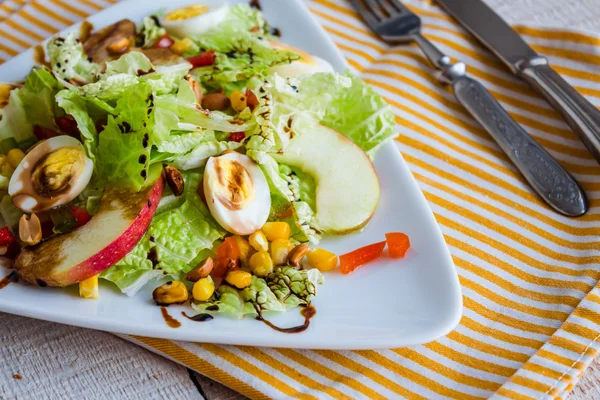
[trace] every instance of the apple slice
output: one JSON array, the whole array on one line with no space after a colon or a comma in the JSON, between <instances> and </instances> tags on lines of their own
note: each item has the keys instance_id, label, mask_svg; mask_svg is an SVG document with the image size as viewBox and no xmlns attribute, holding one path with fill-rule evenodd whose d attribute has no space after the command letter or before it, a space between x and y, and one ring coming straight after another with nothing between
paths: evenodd
<instances>
[{"instance_id":1,"label":"apple slice","mask_svg":"<svg viewBox=\"0 0 600 400\"><path fill-rule=\"evenodd\" d=\"M87 224L69 233L56 236L35 246L23 249L15 261L15 272L27 283L43 286L68 286L94 276L113 265L125 256L143 236L155 212L162 195L165 180L160 176L156 182L138 192L117 186L107 186L100 202L99 210Z\"/></svg>"},{"instance_id":2,"label":"apple slice","mask_svg":"<svg viewBox=\"0 0 600 400\"><path fill-rule=\"evenodd\" d=\"M373 165L367 154L352 141L337 131L323 125L318 124L312 129L306 129L291 140L284 153L273 156L277 161L300 169L309 174L314 178L316 185L316 225L323 231L330 234L346 234L363 228L371 218L378 204L380 190L378 177Z\"/></svg>"}]
</instances>

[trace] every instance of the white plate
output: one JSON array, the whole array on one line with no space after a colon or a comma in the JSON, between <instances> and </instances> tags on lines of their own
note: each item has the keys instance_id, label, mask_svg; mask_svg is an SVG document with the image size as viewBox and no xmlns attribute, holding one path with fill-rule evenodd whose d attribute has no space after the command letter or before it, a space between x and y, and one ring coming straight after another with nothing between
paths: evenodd
<instances>
[{"instance_id":1,"label":"white plate","mask_svg":"<svg viewBox=\"0 0 600 400\"><path fill-rule=\"evenodd\" d=\"M124 296L108 283L100 284L101 298L95 301L78 298L76 287L66 289L30 287L20 284L12 284L0 291L0 311L41 319L113 332L190 341L262 346L334 349L362 349L391 348L426 343L450 332L459 322L462 312L462 296L455 268L440 230L424 197L394 144L389 142L378 154L375 163L381 182L381 200L373 220L362 233L325 240L321 245L339 254L382 240L385 232L402 231L410 236L412 247L405 259L399 261L385 258L366 266L347 276L336 273L326 273L326 283L319 287L315 305L317 312L307 331L297 334L278 333L255 319L235 320L222 317L205 323L193 322L181 317L180 311L192 312L189 308L170 306L168 312L183 323L177 330L167 326L158 307L153 304L151 294L154 285L145 288L132 298ZM281 28L284 41L326 59L340 72L347 67L345 60L321 27L317 24L301 1L262 0L263 9L270 24ZM167 4L162 0L147 0L142 3L131 0L116 4L88 19L97 27L103 27L126 16L136 22ZM31 49L0 66L0 81L21 80L34 63ZM295 326L303 321L297 310L270 318L278 326ZM196 2L200 0L170 0L169 8Z\"/></svg>"}]
</instances>

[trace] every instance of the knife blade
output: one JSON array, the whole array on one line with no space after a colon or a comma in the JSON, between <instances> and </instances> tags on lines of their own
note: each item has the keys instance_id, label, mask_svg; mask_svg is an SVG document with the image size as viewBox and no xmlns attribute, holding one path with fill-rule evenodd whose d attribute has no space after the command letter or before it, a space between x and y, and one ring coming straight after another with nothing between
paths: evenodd
<instances>
[{"instance_id":1,"label":"knife blade","mask_svg":"<svg viewBox=\"0 0 600 400\"><path fill-rule=\"evenodd\" d=\"M580 94L557 73L551 67L547 59L537 53L499 16L481 0L436 0L442 7L464 27L504 62L513 73L529 83L529 85L543 95L553 108L560 112L571 127L600 164L600 111Z\"/></svg>"}]
</instances>

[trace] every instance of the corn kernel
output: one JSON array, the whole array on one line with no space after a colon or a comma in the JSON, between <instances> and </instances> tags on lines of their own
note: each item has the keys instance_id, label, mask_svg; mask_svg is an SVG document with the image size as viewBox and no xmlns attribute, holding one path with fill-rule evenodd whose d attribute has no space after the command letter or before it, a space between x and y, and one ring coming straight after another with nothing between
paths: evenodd
<instances>
[{"instance_id":1,"label":"corn kernel","mask_svg":"<svg viewBox=\"0 0 600 400\"><path fill-rule=\"evenodd\" d=\"M7 157L9 163L15 170L21 161L25 156L24 152L19 149L14 148L16 149L12 149L8 152Z\"/></svg>"},{"instance_id":2,"label":"corn kernel","mask_svg":"<svg viewBox=\"0 0 600 400\"><path fill-rule=\"evenodd\" d=\"M307 253L307 258L310 265L314 267L323 272L330 271L336 267L338 263L338 257L333 253L321 248L317 248Z\"/></svg>"},{"instance_id":3,"label":"corn kernel","mask_svg":"<svg viewBox=\"0 0 600 400\"><path fill-rule=\"evenodd\" d=\"M252 276L249 272L237 269L239 270L235 270L229 271L225 279L228 283L240 289L247 287L251 284Z\"/></svg>"},{"instance_id":4,"label":"corn kernel","mask_svg":"<svg viewBox=\"0 0 600 400\"><path fill-rule=\"evenodd\" d=\"M0 175L10 178L14 172L14 169L8 160L8 157L4 155L0 155Z\"/></svg>"},{"instance_id":5,"label":"corn kernel","mask_svg":"<svg viewBox=\"0 0 600 400\"><path fill-rule=\"evenodd\" d=\"M79 284L79 293L81 297L86 298L95 299L99 297L98 279L98 275L92 277L82 281Z\"/></svg>"},{"instance_id":6,"label":"corn kernel","mask_svg":"<svg viewBox=\"0 0 600 400\"><path fill-rule=\"evenodd\" d=\"M194 43L191 39L188 38L184 38L184 39L176 41L172 46L171 44L170 50L179 55L183 55Z\"/></svg>"},{"instance_id":7,"label":"corn kernel","mask_svg":"<svg viewBox=\"0 0 600 400\"><path fill-rule=\"evenodd\" d=\"M235 91L231 93L230 98L231 103L232 107L235 111L240 112L244 110L247 106L247 98L245 94L240 91Z\"/></svg>"},{"instance_id":8,"label":"corn kernel","mask_svg":"<svg viewBox=\"0 0 600 400\"><path fill-rule=\"evenodd\" d=\"M244 238L240 236L236 235L233 236L233 237L237 243L240 253L240 260L243 264L248 263L250 256L250 249L251 251L250 243Z\"/></svg>"},{"instance_id":9,"label":"corn kernel","mask_svg":"<svg viewBox=\"0 0 600 400\"><path fill-rule=\"evenodd\" d=\"M215 290L215 286L212 278L209 276L205 278L202 278L195 283L192 290L192 294L194 299L198 301L205 301L209 300L212 296Z\"/></svg>"},{"instance_id":10,"label":"corn kernel","mask_svg":"<svg viewBox=\"0 0 600 400\"><path fill-rule=\"evenodd\" d=\"M258 230L249 236L249 243L255 250L260 251L268 251L268 243L267 239L261 230Z\"/></svg>"},{"instance_id":11,"label":"corn kernel","mask_svg":"<svg viewBox=\"0 0 600 400\"><path fill-rule=\"evenodd\" d=\"M267 275L273 271L273 261L270 256L268 252L264 251L260 251L252 255L250 259L249 265L253 273L259 277L263 277Z\"/></svg>"},{"instance_id":12,"label":"corn kernel","mask_svg":"<svg viewBox=\"0 0 600 400\"><path fill-rule=\"evenodd\" d=\"M274 265L283 265L287 264L287 260L290 252L293 247L292 243L286 239L277 239L271 243L271 256Z\"/></svg>"},{"instance_id":13,"label":"corn kernel","mask_svg":"<svg viewBox=\"0 0 600 400\"><path fill-rule=\"evenodd\" d=\"M264 234L269 241L274 241L278 239L289 239L291 232L291 228L287 222L266 222L261 229Z\"/></svg>"}]
</instances>

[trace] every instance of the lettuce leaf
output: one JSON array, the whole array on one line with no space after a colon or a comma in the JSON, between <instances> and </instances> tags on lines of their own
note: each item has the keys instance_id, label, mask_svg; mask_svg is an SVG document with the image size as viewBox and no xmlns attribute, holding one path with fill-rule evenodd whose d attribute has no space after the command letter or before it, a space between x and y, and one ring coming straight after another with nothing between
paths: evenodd
<instances>
[{"instance_id":1,"label":"lettuce leaf","mask_svg":"<svg viewBox=\"0 0 600 400\"><path fill-rule=\"evenodd\" d=\"M343 75L351 80L351 85L348 89L338 92L328 106L326 113L321 122L345 135L365 151L372 157L383 144L397 134L395 118L391 108L372 87L359 78L347 71Z\"/></svg>"},{"instance_id":2,"label":"lettuce leaf","mask_svg":"<svg viewBox=\"0 0 600 400\"><path fill-rule=\"evenodd\" d=\"M30 124L52 129L57 129L55 121L55 112L57 107L55 100L56 93L63 87L54 76L46 69L38 68L34 68L26 78L24 86L19 92L19 96L21 97L28 121Z\"/></svg>"},{"instance_id":3,"label":"lettuce leaf","mask_svg":"<svg viewBox=\"0 0 600 400\"><path fill-rule=\"evenodd\" d=\"M84 51L82 45L77 36L77 32L70 32L65 37L55 36L47 43L47 53L51 64L52 72L58 77L66 81L73 79L80 81L82 83L88 83L96 80L100 71L100 66L90 61Z\"/></svg>"},{"instance_id":4,"label":"lettuce leaf","mask_svg":"<svg viewBox=\"0 0 600 400\"><path fill-rule=\"evenodd\" d=\"M34 137L33 130L33 126L29 121L27 117L23 101L20 96L20 91L23 89L13 89L10 93L9 98L9 102L7 106L0 110L0 140L9 139L14 138L17 143L24 142Z\"/></svg>"},{"instance_id":5,"label":"lettuce leaf","mask_svg":"<svg viewBox=\"0 0 600 400\"><path fill-rule=\"evenodd\" d=\"M173 165L181 170L188 170L203 167L206 163L209 157L216 156L227 150L234 150L240 147L242 143L227 141L208 140L206 141L199 142L192 151L184 155L174 158Z\"/></svg>"},{"instance_id":6,"label":"lettuce leaf","mask_svg":"<svg viewBox=\"0 0 600 400\"><path fill-rule=\"evenodd\" d=\"M144 18L141 25L138 30L137 35L137 45L144 48L151 48L158 39L166 33L165 29L161 27L159 23L158 16L154 15L151 15Z\"/></svg>"},{"instance_id":7,"label":"lettuce leaf","mask_svg":"<svg viewBox=\"0 0 600 400\"><path fill-rule=\"evenodd\" d=\"M106 63L106 69L104 75L109 76L119 74L137 75L141 72L146 73L150 71L153 67L151 62L146 55L137 51L133 51L122 55L117 60L111 61Z\"/></svg>"},{"instance_id":8,"label":"lettuce leaf","mask_svg":"<svg viewBox=\"0 0 600 400\"><path fill-rule=\"evenodd\" d=\"M281 312L302 305L308 305L316 295L316 286L325 282L322 274L317 270L299 270L292 267L279 267L266 278L253 277L249 287L242 289L237 289L223 283L215 293L212 299L206 302L193 302L192 306L196 311L223 314L239 319L247 315L262 315L266 312Z\"/></svg>"},{"instance_id":9,"label":"lettuce leaf","mask_svg":"<svg viewBox=\"0 0 600 400\"><path fill-rule=\"evenodd\" d=\"M202 175L199 171L183 173L185 187L183 195L178 197L166 195L163 199L146 233L142 239L126 257L101 274L102 278L112 281L126 294L132 295L149 281L168 275L175 275L187 272L195 266L198 261L198 257L206 258L206 249L212 249L215 241L224 237L225 232L212 217L209 210L196 193L196 189L202 180Z\"/></svg>"}]
</instances>

